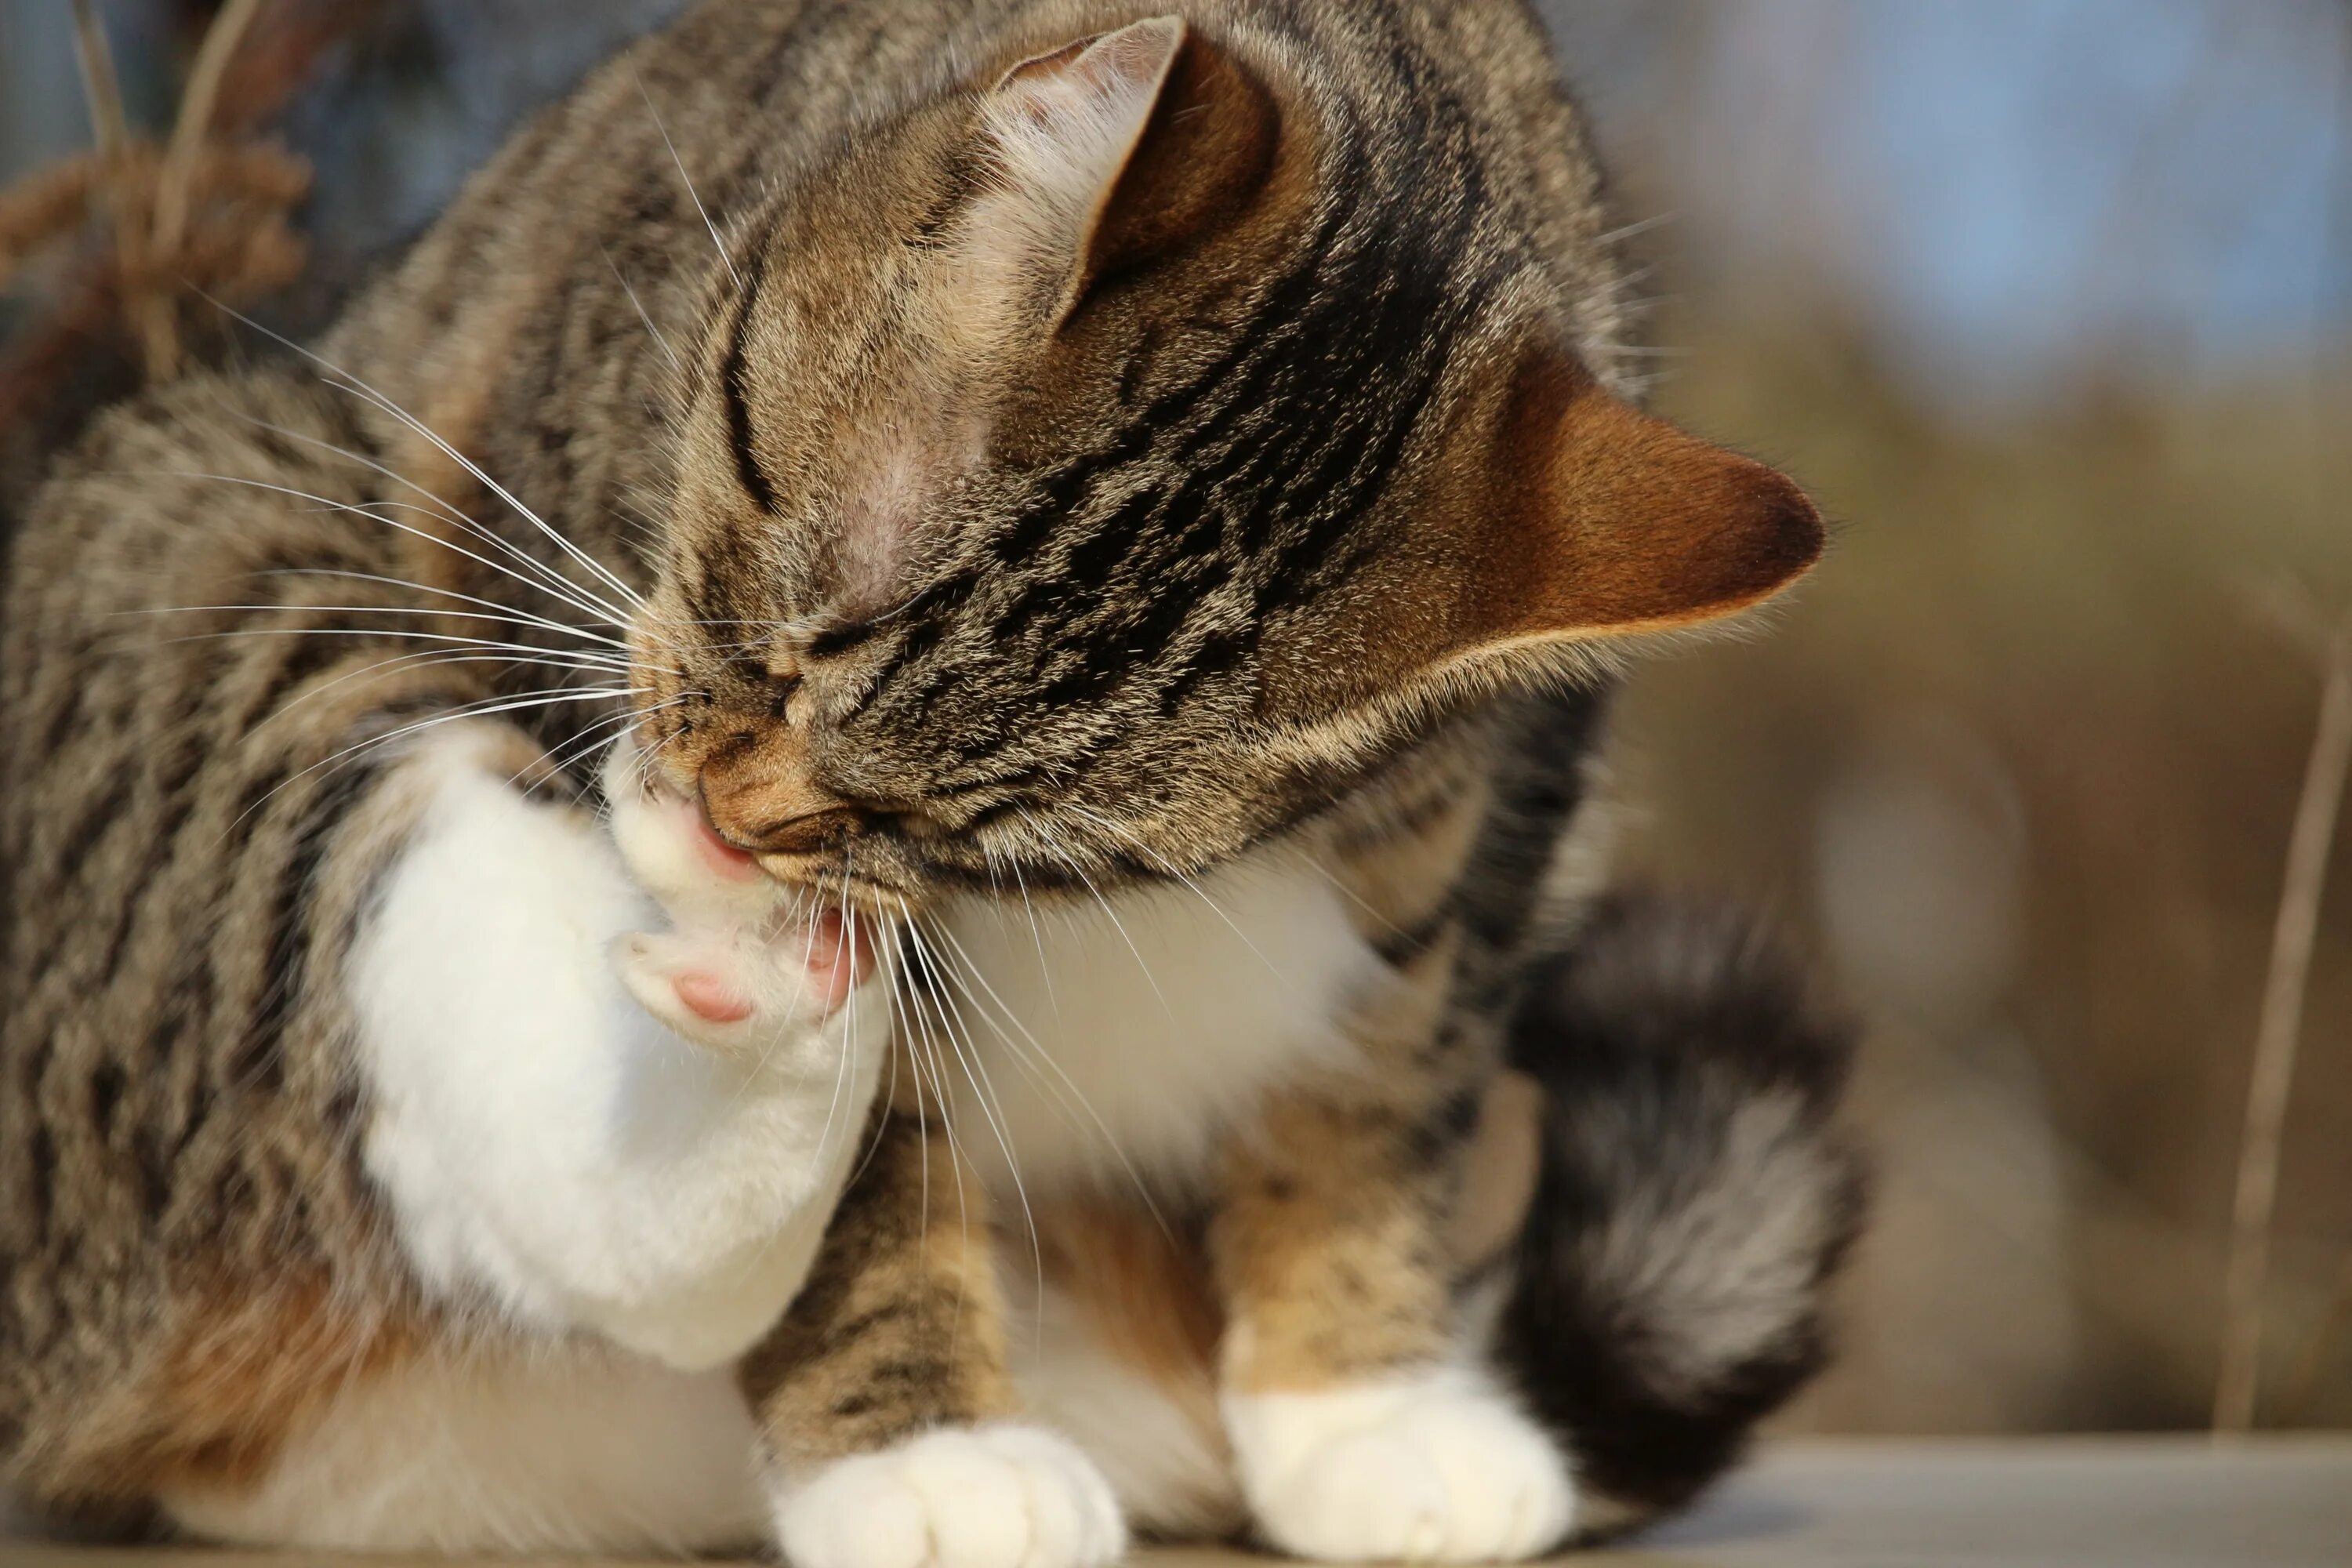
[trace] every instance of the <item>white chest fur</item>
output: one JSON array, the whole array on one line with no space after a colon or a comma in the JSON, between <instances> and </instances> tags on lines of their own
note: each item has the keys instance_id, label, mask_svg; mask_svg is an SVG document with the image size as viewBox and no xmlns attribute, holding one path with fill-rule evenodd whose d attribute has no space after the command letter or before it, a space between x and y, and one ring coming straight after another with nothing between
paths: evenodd
<instances>
[{"instance_id":1,"label":"white chest fur","mask_svg":"<svg viewBox=\"0 0 2352 1568\"><path fill-rule=\"evenodd\" d=\"M941 978L929 991L949 994L960 1016L953 1033L971 1068L943 1044L933 1053L951 1100L954 1128L964 1156L997 1180L1014 1168L1030 1189L1078 1178L1182 1183L1197 1172L1217 1136L1275 1081L1352 1049L1335 1023L1381 969L1350 921L1346 895L1319 868L1286 855L1253 858L1184 886L1121 893L1099 906L1024 909L1019 902L967 906L948 917L947 957L965 979Z\"/></svg>"}]
</instances>

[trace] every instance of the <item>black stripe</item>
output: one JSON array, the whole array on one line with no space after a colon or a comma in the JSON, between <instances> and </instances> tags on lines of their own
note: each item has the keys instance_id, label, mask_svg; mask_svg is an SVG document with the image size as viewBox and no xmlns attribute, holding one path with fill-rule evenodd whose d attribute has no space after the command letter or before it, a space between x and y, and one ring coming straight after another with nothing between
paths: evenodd
<instances>
[{"instance_id":1,"label":"black stripe","mask_svg":"<svg viewBox=\"0 0 2352 1568\"><path fill-rule=\"evenodd\" d=\"M1402 928L1394 928L1379 934L1372 942L1375 953L1391 967L1401 971L1432 949L1451 926L1454 913L1451 900L1442 900L1420 919Z\"/></svg>"},{"instance_id":2,"label":"black stripe","mask_svg":"<svg viewBox=\"0 0 2352 1568\"><path fill-rule=\"evenodd\" d=\"M282 1040L287 1023L300 1004L307 985L321 871L331 842L351 813L379 780L373 767L353 766L338 771L314 795L281 875L265 950L269 987L241 1043L227 1063L228 1081L234 1086L274 1088L283 1081Z\"/></svg>"},{"instance_id":3,"label":"black stripe","mask_svg":"<svg viewBox=\"0 0 2352 1568\"><path fill-rule=\"evenodd\" d=\"M742 489L762 512L773 515L780 510L777 497L758 459L754 447L748 398L747 330L752 309L764 275L764 253L755 252L732 320L721 373L721 386L730 448Z\"/></svg>"}]
</instances>

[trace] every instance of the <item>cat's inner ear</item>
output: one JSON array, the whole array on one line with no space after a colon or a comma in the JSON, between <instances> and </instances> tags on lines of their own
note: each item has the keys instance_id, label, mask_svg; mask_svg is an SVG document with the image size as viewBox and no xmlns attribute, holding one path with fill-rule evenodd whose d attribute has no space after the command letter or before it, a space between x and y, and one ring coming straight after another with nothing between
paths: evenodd
<instances>
[{"instance_id":1,"label":"cat's inner ear","mask_svg":"<svg viewBox=\"0 0 2352 1568\"><path fill-rule=\"evenodd\" d=\"M1612 395L1572 354L1547 344L1523 354L1495 414L1486 451L1488 502L1469 540L1466 613L1461 634L1474 647L1534 639L1664 630L1695 626L1737 614L1779 593L1817 563L1825 532L1818 510L1792 479L1759 462L1683 432Z\"/></svg>"},{"instance_id":2,"label":"cat's inner ear","mask_svg":"<svg viewBox=\"0 0 2352 1568\"><path fill-rule=\"evenodd\" d=\"M1406 544L1359 580L1333 648L1360 673L1339 679L1342 702L1391 695L1475 669L1491 675L1554 658L1572 645L1697 626L1755 606L1787 587L1816 563L1825 543L1822 516L1795 482L1768 466L1685 433L1615 397L1567 350L1546 345L1520 354L1516 365L1486 385L1448 431L1439 474L1419 509Z\"/></svg>"},{"instance_id":3,"label":"cat's inner ear","mask_svg":"<svg viewBox=\"0 0 2352 1568\"><path fill-rule=\"evenodd\" d=\"M1174 247L1210 226L1263 181L1272 162L1278 117L1265 90L1179 17L1151 17L1025 60L1006 72L985 97L984 118L993 188L975 211L971 239L992 267L1016 272L1056 316L1105 273Z\"/></svg>"}]
</instances>

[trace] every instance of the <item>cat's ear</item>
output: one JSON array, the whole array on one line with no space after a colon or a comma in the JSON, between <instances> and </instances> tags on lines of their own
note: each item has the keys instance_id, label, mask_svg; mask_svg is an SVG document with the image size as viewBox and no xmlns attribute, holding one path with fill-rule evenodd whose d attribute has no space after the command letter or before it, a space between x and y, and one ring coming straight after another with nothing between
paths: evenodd
<instances>
[{"instance_id":1,"label":"cat's ear","mask_svg":"<svg viewBox=\"0 0 2352 1568\"><path fill-rule=\"evenodd\" d=\"M1826 540L1820 512L1793 480L1764 464L1681 431L1612 395L1572 354L1547 344L1522 356L1492 425L1486 464L1487 517L1471 562L1469 636L1479 644L1674 629L1713 621L1755 605L1788 586L1817 562Z\"/></svg>"},{"instance_id":2,"label":"cat's ear","mask_svg":"<svg viewBox=\"0 0 2352 1568\"><path fill-rule=\"evenodd\" d=\"M1813 566L1825 544L1822 516L1794 481L1766 465L1696 437L1616 398L1567 350L1546 344L1522 353L1507 374L1489 384L1451 430L1404 546L1371 571L1344 618L1340 649L1364 674L1353 684L1360 696L1403 696L1466 675L1475 683L1541 668L1580 646L1702 626L1761 604Z\"/></svg>"},{"instance_id":3,"label":"cat's ear","mask_svg":"<svg viewBox=\"0 0 2352 1568\"><path fill-rule=\"evenodd\" d=\"M1024 264L1058 284L1065 306L1102 275L1171 249L1213 226L1263 183L1273 160L1279 122L1271 96L1226 56L1176 16L1158 16L1075 42L1013 66L985 96L984 115L998 190L979 216L983 243L1019 247Z\"/></svg>"}]
</instances>

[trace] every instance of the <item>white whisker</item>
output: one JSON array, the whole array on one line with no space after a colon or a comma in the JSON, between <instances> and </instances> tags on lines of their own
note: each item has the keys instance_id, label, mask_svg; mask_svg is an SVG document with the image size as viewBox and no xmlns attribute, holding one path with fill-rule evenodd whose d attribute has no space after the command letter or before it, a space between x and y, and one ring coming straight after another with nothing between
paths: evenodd
<instances>
[{"instance_id":1,"label":"white whisker","mask_svg":"<svg viewBox=\"0 0 2352 1568\"><path fill-rule=\"evenodd\" d=\"M642 596L520 500L486 471L412 414L357 375L215 300L218 309L324 370L326 383L356 395L418 435L464 469L567 554L616 591L625 602L642 605ZM607 604L600 606L618 625L627 617ZM600 598L593 590L582 589L593 598Z\"/></svg>"},{"instance_id":2,"label":"white whisker","mask_svg":"<svg viewBox=\"0 0 2352 1568\"><path fill-rule=\"evenodd\" d=\"M732 282L740 290L742 282L726 246L691 179L642 78L632 65L632 73L643 99L698 215L702 217L714 247Z\"/></svg>"},{"instance_id":3,"label":"white whisker","mask_svg":"<svg viewBox=\"0 0 2352 1568\"><path fill-rule=\"evenodd\" d=\"M683 376L684 366L654 321L634 288L621 271L607 247L600 239L599 248L614 276L624 290L652 338L666 358L674 373Z\"/></svg>"}]
</instances>

